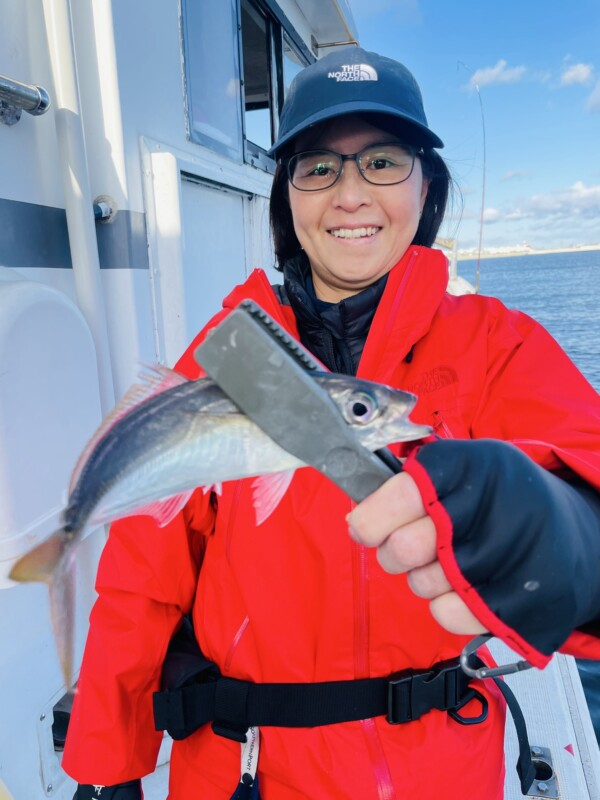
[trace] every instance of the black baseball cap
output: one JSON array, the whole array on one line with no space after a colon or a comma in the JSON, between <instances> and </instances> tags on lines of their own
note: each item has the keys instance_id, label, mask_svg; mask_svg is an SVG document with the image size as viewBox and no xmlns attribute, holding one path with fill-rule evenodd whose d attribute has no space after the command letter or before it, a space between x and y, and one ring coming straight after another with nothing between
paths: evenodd
<instances>
[{"instance_id":1,"label":"black baseball cap","mask_svg":"<svg viewBox=\"0 0 600 800\"><path fill-rule=\"evenodd\" d=\"M276 158L284 146L312 125L343 115L359 113L395 118L411 130L415 139L409 143L422 146L439 148L443 147L443 142L429 127L425 113L420 89L414 77L406 67L398 61L358 47L351 47L335 51L310 65L296 75L289 88L281 114L277 141L271 147L268 154Z\"/></svg>"}]
</instances>

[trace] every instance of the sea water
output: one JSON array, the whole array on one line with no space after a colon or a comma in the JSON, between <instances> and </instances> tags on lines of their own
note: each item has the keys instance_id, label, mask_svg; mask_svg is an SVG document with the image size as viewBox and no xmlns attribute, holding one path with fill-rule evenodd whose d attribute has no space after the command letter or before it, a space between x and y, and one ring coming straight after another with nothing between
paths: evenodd
<instances>
[{"instance_id":1,"label":"sea water","mask_svg":"<svg viewBox=\"0 0 600 800\"><path fill-rule=\"evenodd\" d=\"M479 293L497 297L510 307L523 311L533 317L545 327L559 343L595 389L600 392L600 250L592 250L481 259L478 270L476 261L459 261L458 273L474 285L479 270ZM597 738L600 744L600 663L591 661L577 661Z\"/></svg>"},{"instance_id":2,"label":"sea water","mask_svg":"<svg viewBox=\"0 0 600 800\"><path fill-rule=\"evenodd\" d=\"M497 297L508 306L525 312L542 324L561 345L596 390L600 392L600 250L577 251L509 257L481 259L479 269L479 293ZM458 273L475 285L477 261L459 261Z\"/></svg>"}]
</instances>

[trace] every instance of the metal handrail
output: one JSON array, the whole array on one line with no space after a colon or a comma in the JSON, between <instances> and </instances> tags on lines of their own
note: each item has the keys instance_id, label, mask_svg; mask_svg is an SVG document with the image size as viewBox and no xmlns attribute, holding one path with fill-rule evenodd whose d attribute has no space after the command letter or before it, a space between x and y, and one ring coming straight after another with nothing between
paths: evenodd
<instances>
[{"instance_id":1,"label":"metal handrail","mask_svg":"<svg viewBox=\"0 0 600 800\"><path fill-rule=\"evenodd\" d=\"M50 105L50 98L46 90L40 86L23 83L0 74L0 99L7 107L18 111L23 110L33 115L40 115L46 112Z\"/></svg>"}]
</instances>

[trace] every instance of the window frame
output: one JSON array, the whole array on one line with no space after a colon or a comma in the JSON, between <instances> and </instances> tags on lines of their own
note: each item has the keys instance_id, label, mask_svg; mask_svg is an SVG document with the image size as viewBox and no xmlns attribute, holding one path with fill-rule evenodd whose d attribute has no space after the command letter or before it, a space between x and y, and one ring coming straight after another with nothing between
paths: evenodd
<instances>
[{"instance_id":1,"label":"window frame","mask_svg":"<svg viewBox=\"0 0 600 800\"><path fill-rule=\"evenodd\" d=\"M179 0L180 28L180 42L182 61L182 68L186 138L192 144L205 148L216 155L225 157L230 161L239 165L244 164L243 131L243 121L238 107L236 117L235 148L220 142L219 138L203 131L196 127L198 122L194 115L194 102L197 98L194 92L196 84L193 62L202 57L198 52L198 45L193 38L195 31L190 27L189 18L195 0ZM231 36L237 31L239 41L240 27L240 0L227 0L231 16ZM239 83L244 68L239 62L240 53L239 48L232 47L229 53L233 62L232 78ZM236 100L242 101L243 94L242 87L238 87ZM215 125L217 131L223 130ZM205 0L200 0L201 5ZM226 135L230 132L225 130Z\"/></svg>"},{"instance_id":2,"label":"window frame","mask_svg":"<svg viewBox=\"0 0 600 800\"><path fill-rule=\"evenodd\" d=\"M231 51L232 58L237 62L239 89L237 94L239 131L238 154L235 159L226 151L226 147L220 147L218 140L195 130L193 82L190 71L194 44L191 32L186 23L187 5L194 0L179 0L180 12L180 33L183 63L183 75L186 130L186 137L189 142L204 148L212 153L239 165L249 165L271 174L275 172L275 160L267 155L267 150L246 136L246 114L244 73L242 14L242 0L229 0L232 6L232 23L238 34L236 44ZM279 118L285 97L284 36L287 46L292 48L301 63L307 65L316 61L316 55L302 39L276 0L243 0L265 20L266 27L269 91L269 115L271 140L276 141Z\"/></svg>"},{"instance_id":3,"label":"window frame","mask_svg":"<svg viewBox=\"0 0 600 800\"><path fill-rule=\"evenodd\" d=\"M315 61L315 56L299 36L279 5L271 0L243 0L255 8L265 19L267 28L270 100L269 109L272 141L276 140L280 113L285 97L283 58L283 42L284 34L300 59L307 65ZM260 145L247 138L246 131L245 85L243 71L243 40L241 8L242 0L238 0L238 28L240 35L238 39L241 89L243 150L244 161L271 173L275 172L275 160L267 155L267 151Z\"/></svg>"}]
</instances>

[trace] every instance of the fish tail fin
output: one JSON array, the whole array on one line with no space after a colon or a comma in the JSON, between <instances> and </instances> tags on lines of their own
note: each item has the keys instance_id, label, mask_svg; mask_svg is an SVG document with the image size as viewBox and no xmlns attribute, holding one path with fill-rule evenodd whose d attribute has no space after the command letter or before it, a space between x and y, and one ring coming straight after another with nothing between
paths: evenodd
<instances>
[{"instance_id":1,"label":"fish tail fin","mask_svg":"<svg viewBox=\"0 0 600 800\"><path fill-rule=\"evenodd\" d=\"M19 582L41 582L50 583L54 573L57 569L64 555L67 544L64 529L59 529L48 538L21 557L13 566L9 574L11 580Z\"/></svg>"},{"instance_id":2,"label":"fish tail fin","mask_svg":"<svg viewBox=\"0 0 600 800\"><path fill-rule=\"evenodd\" d=\"M0 800L13 800L13 795L9 793L7 788L1 778L0 781Z\"/></svg>"},{"instance_id":3,"label":"fish tail fin","mask_svg":"<svg viewBox=\"0 0 600 800\"><path fill-rule=\"evenodd\" d=\"M75 561L72 543L65 535L64 529L59 529L47 539L20 558L13 566L8 576L13 580L19 582L44 582L49 586L50 617L57 651L67 690L72 688L74 640L75 576L74 565Z\"/></svg>"}]
</instances>

